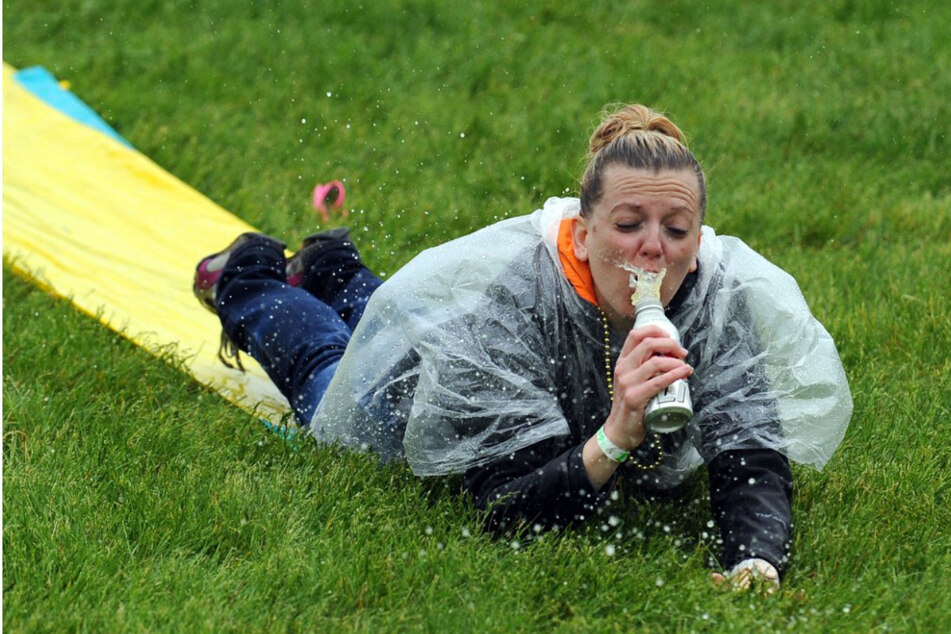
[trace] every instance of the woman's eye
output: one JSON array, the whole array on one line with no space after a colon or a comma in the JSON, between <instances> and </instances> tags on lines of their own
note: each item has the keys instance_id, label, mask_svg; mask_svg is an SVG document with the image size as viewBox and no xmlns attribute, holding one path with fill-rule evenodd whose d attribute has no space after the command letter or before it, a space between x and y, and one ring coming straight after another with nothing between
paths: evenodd
<instances>
[{"instance_id":1,"label":"woman's eye","mask_svg":"<svg viewBox=\"0 0 951 634\"><path fill-rule=\"evenodd\" d=\"M617 229L623 232L629 232L637 230L641 226L641 222L623 222L616 225Z\"/></svg>"},{"instance_id":2,"label":"woman's eye","mask_svg":"<svg viewBox=\"0 0 951 634\"><path fill-rule=\"evenodd\" d=\"M675 227L668 227L667 230L673 237L680 238L686 237L688 233L688 230Z\"/></svg>"}]
</instances>

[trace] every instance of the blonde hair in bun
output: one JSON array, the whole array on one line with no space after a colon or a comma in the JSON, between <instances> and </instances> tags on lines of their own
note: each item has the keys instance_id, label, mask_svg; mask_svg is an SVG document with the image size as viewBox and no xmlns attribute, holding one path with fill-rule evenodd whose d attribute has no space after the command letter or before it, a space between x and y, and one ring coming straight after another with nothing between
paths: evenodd
<instances>
[{"instance_id":1,"label":"blonde hair in bun","mask_svg":"<svg viewBox=\"0 0 951 634\"><path fill-rule=\"evenodd\" d=\"M608 166L618 164L638 169L646 169L652 171L690 169L697 175L701 198L700 219L702 223L706 208L706 186L705 177L699 163L687 147L682 131L665 115L640 104L632 104L619 107L607 112L589 140L589 160L581 181L580 194L582 216L590 215L592 206L598 202L603 194L603 172Z\"/></svg>"},{"instance_id":2,"label":"blonde hair in bun","mask_svg":"<svg viewBox=\"0 0 951 634\"><path fill-rule=\"evenodd\" d=\"M606 112L605 117L589 139L589 151L592 156L616 139L629 133L646 132L656 132L671 138L685 146L685 139L680 129L664 115L638 103L624 106L613 112ZM651 135L651 139L659 139L655 135Z\"/></svg>"}]
</instances>

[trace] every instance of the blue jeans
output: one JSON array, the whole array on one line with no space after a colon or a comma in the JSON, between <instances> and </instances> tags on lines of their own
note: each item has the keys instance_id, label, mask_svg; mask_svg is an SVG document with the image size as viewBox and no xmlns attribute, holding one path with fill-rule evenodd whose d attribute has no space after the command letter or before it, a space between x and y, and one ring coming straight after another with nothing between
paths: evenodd
<instances>
[{"instance_id":1,"label":"blue jeans","mask_svg":"<svg viewBox=\"0 0 951 634\"><path fill-rule=\"evenodd\" d=\"M326 292L306 290L288 285L286 278L286 260L283 252L266 243L252 241L240 246L231 254L218 282L216 306L224 331L238 347L256 360L288 401L299 424L305 427L309 425L371 295L383 282L362 265L339 287ZM312 269L309 274L319 276L322 271ZM328 274L332 273L333 263L327 263Z\"/></svg>"}]
</instances>

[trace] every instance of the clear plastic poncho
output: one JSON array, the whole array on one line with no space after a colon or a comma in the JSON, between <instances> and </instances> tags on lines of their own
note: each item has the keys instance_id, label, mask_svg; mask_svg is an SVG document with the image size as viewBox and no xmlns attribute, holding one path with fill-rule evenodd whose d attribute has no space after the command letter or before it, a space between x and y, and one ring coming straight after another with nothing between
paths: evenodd
<instances>
[{"instance_id":1,"label":"clear plastic poncho","mask_svg":"<svg viewBox=\"0 0 951 634\"><path fill-rule=\"evenodd\" d=\"M582 299L567 280L558 254L557 235L562 220L579 214L577 198L551 199L533 214L503 221L419 254L375 292L309 428L319 440L378 452L384 460L405 458L417 476L461 473L547 439L562 438L568 447L593 435L610 411L599 309ZM847 381L831 337L812 316L794 280L737 239L718 235L704 226L696 279L669 317L678 326L694 372L689 380L696 413L684 432L665 440L666 458L653 477L659 487L676 485L696 466L729 449L768 447L778 449L794 461L822 468L841 441L851 414L852 404ZM615 357L625 333L614 333Z\"/></svg>"}]
</instances>

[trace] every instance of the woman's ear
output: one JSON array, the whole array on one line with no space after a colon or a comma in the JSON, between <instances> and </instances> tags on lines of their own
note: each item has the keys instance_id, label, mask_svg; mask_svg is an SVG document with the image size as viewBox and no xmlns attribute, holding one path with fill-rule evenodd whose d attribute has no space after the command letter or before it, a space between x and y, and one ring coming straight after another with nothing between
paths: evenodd
<instances>
[{"instance_id":1,"label":"woman's ear","mask_svg":"<svg viewBox=\"0 0 951 634\"><path fill-rule=\"evenodd\" d=\"M702 232L698 235L697 246L697 252L694 256L693 261L688 271L691 273L696 271L698 267L698 262L699 258L698 254L701 243L702 237Z\"/></svg>"},{"instance_id":2,"label":"woman's ear","mask_svg":"<svg viewBox=\"0 0 951 634\"><path fill-rule=\"evenodd\" d=\"M572 219L571 231L572 235L573 248L575 256L579 261L588 261L588 250L586 245L587 231L585 219L579 216Z\"/></svg>"}]
</instances>

